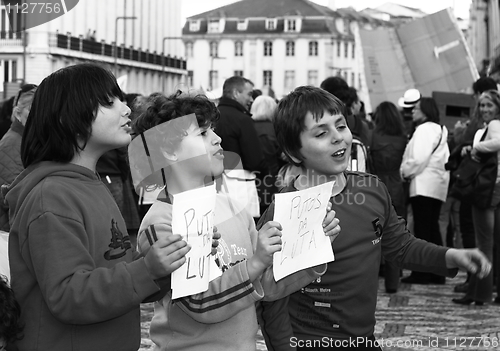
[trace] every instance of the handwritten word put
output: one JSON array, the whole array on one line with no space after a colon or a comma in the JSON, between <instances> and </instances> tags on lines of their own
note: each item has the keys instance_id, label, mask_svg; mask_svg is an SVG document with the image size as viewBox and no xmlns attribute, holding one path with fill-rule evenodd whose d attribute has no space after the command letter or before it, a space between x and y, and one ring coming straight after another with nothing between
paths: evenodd
<instances>
[{"instance_id":1,"label":"handwritten word put","mask_svg":"<svg viewBox=\"0 0 500 351\"><path fill-rule=\"evenodd\" d=\"M288 241L284 242L281 252L279 254L281 257L279 264L281 265L288 259L294 259L302 254L314 249L317 248L316 238L314 230L309 230L300 234L296 239L292 241ZM301 224L302 228L305 224Z\"/></svg>"},{"instance_id":2,"label":"handwritten word put","mask_svg":"<svg viewBox=\"0 0 500 351\"><path fill-rule=\"evenodd\" d=\"M317 209L321 207L321 198L320 200L321 195L319 192L317 195L313 196L304 197L299 195L293 198L291 202L290 213L289 219L295 218L299 219L312 210Z\"/></svg>"},{"instance_id":3,"label":"handwritten word put","mask_svg":"<svg viewBox=\"0 0 500 351\"><path fill-rule=\"evenodd\" d=\"M209 211L201 216L197 216L195 209L191 208L184 213L185 226L186 230L185 234L191 234L196 233L200 236L208 233L211 229L211 218L212 210Z\"/></svg>"}]
</instances>

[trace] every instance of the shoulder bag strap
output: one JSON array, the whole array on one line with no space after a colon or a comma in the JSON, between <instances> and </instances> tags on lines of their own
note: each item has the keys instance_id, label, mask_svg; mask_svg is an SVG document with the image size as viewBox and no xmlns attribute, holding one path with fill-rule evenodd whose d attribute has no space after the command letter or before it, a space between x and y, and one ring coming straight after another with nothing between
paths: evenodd
<instances>
[{"instance_id":1,"label":"shoulder bag strap","mask_svg":"<svg viewBox=\"0 0 500 351\"><path fill-rule=\"evenodd\" d=\"M437 144L434 148L431 154L431 155L436 151L440 144L442 139L443 133L443 126L441 126L441 132L439 140Z\"/></svg>"}]
</instances>

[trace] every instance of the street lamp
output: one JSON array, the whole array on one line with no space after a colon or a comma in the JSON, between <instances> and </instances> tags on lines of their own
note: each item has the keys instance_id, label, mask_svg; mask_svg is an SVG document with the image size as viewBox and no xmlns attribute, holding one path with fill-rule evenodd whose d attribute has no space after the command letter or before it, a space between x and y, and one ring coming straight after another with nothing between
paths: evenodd
<instances>
[{"instance_id":1,"label":"street lamp","mask_svg":"<svg viewBox=\"0 0 500 351\"><path fill-rule=\"evenodd\" d=\"M165 59L165 41L168 40L174 40L178 39L182 40L182 37L168 36L163 38L162 49L162 92L165 92L165 64L166 66Z\"/></svg>"},{"instance_id":2,"label":"street lamp","mask_svg":"<svg viewBox=\"0 0 500 351\"><path fill-rule=\"evenodd\" d=\"M117 17L115 21L115 41L114 60L114 69L115 77L116 77L118 73L117 62L117 49L118 47L117 42L118 30L117 26L118 24L118 20L122 19L125 20L134 20L138 18L135 16L119 16L121 17Z\"/></svg>"}]
</instances>

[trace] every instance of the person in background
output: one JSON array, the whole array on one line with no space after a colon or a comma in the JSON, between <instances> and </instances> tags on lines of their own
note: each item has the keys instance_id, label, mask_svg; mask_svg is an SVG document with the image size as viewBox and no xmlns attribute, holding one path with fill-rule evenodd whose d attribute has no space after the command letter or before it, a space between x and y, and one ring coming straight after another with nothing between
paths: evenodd
<instances>
[{"instance_id":1,"label":"person in background","mask_svg":"<svg viewBox=\"0 0 500 351\"><path fill-rule=\"evenodd\" d=\"M268 171L260 143L249 110L253 101L253 82L241 76L233 76L224 81L222 97L217 106L220 113L220 119L217 124L217 131L222 139L221 145L225 152L233 153L232 157L224 158L225 182L228 188L242 188L242 195L248 198L247 205L248 210L254 218L260 217L259 198L258 194L257 183L262 182ZM241 159L242 169L234 170Z\"/></svg>"},{"instance_id":2,"label":"person in background","mask_svg":"<svg viewBox=\"0 0 500 351\"><path fill-rule=\"evenodd\" d=\"M414 223L414 233L417 238L439 245L443 245L439 225L439 217L442 204L446 199L450 175L444 168L450 154L447 143L448 133L446 126L440 125L439 112L435 99L428 97L421 97L413 109L413 118L416 128L405 150L401 167L402 178L410 180L409 194ZM427 273L413 271L411 275L402 279L402 282L412 284L445 284L445 277Z\"/></svg>"},{"instance_id":3,"label":"person in background","mask_svg":"<svg viewBox=\"0 0 500 351\"><path fill-rule=\"evenodd\" d=\"M406 200L401 177L399 171L406 146L408 141L403 124L402 117L397 108L394 104L388 101L384 101L378 105L374 112L374 119L375 127L373 133L371 148L372 166L372 173L378 176L388 189L394 207L397 215L406 219ZM384 265L385 287L387 293L396 293L398 288L400 273L400 269L393 263L389 261L385 261Z\"/></svg>"},{"instance_id":4,"label":"person in background","mask_svg":"<svg viewBox=\"0 0 500 351\"><path fill-rule=\"evenodd\" d=\"M224 150L234 152L240 156L244 171L266 173L265 162L261 146L252 121L249 109L253 101L253 90L254 84L249 80L240 76L234 76L227 79L223 85L223 94L218 105L218 109L220 112L220 119L217 125L217 131L222 139L222 146Z\"/></svg>"},{"instance_id":5,"label":"person in background","mask_svg":"<svg viewBox=\"0 0 500 351\"><path fill-rule=\"evenodd\" d=\"M14 102L16 96L13 96L8 99L2 101L0 109L0 139L6 134L9 129L12 123L12 114Z\"/></svg>"},{"instance_id":6,"label":"person in background","mask_svg":"<svg viewBox=\"0 0 500 351\"><path fill-rule=\"evenodd\" d=\"M497 83L490 77L481 77L473 83L472 87L474 96L476 100L476 104L470 119L464 123L460 122L456 129L458 133L454 137L456 151L451 154L463 155L471 148L475 134L483 125L478 108L477 100L483 92L492 89L497 90ZM463 248L476 248L475 232L472 214L472 203L469 201L461 201L459 209L459 223ZM469 285L470 275L469 273L466 280L462 283L458 284L454 287L454 292L467 293ZM460 163L457 160L457 165Z\"/></svg>"},{"instance_id":7,"label":"person in background","mask_svg":"<svg viewBox=\"0 0 500 351\"><path fill-rule=\"evenodd\" d=\"M253 119L255 128L261 144L268 173L261 177L262 181L258 182L257 186L259 194L260 212L262 214L264 210L268 207L272 200L272 196L277 192L276 180L279 170L285 163L280 156L282 152L278 145L272 121L276 110L277 104L273 97L261 95L256 98L253 103L250 111Z\"/></svg>"},{"instance_id":8,"label":"person in background","mask_svg":"<svg viewBox=\"0 0 500 351\"><path fill-rule=\"evenodd\" d=\"M402 110L403 122L405 126L405 132L408 138L412 136L415 128L415 124L413 120L413 110L415 106L420 100L422 96L418 89L413 88L405 91L404 95L398 99L398 105Z\"/></svg>"},{"instance_id":9,"label":"person in background","mask_svg":"<svg viewBox=\"0 0 500 351\"><path fill-rule=\"evenodd\" d=\"M500 303L500 265L500 232L498 229L500 225L500 172L497 171L497 178L491 200L491 206L484 209L480 208L473 204L472 209L473 220L476 236L476 245L494 264L493 272L483 279L478 279L473 276L470 279L466 294L461 298L452 299L453 303L468 305L474 302L476 306L491 302L493 291L493 273L497 278L495 303ZM487 90L480 95L477 102L476 115L475 119L484 123L486 129L481 129L477 131L474 138L473 147L470 151L472 157L479 157L479 154L497 152L497 158L500 153L500 93L496 90ZM484 133L487 133L485 138L482 142L480 140Z\"/></svg>"},{"instance_id":10,"label":"person in background","mask_svg":"<svg viewBox=\"0 0 500 351\"><path fill-rule=\"evenodd\" d=\"M37 86L33 84L26 84L21 87L14 101L13 116L13 121L10 128L0 141L0 186L4 185L11 184L14 180L24 169L21 159L21 143L25 126L29 115L33 99ZM0 230L9 232L10 228L8 218L8 210L0 194Z\"/></svg>"}]
</instances>

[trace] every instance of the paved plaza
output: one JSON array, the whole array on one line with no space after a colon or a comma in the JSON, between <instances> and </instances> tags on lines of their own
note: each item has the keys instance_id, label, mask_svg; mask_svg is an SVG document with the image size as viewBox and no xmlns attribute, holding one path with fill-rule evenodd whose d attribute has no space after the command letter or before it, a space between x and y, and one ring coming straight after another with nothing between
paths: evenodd
<instances>
[{"instance_id":1,"label":"paved plaza","mask_svg":"<svg viewBox=\"0 0 500 351\"><path fill-rule=\"evenodd\" d=\"M454 279L447 279L445 285L415 285L401 284L400 288L396 294L386 294L382 278L379 282L379 292L376 317L375 337L383 344L385 350L395 351L406 350L500 350L500 305L492 304L481 306L463 306L452 303L450 299L464 295L452 292L454 285L461 282L465 279L465 273L461 273ZM142 309L143 339L140 351L153 349L152 343L148 337L148 331L153 309L151 304L145 304ZM260 332L256 337L256 350L267 350ZM406 271L405 276L410 272Z\"/></svg>"}]
</instances>

